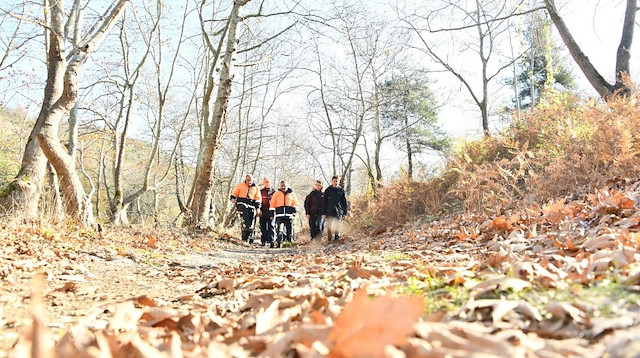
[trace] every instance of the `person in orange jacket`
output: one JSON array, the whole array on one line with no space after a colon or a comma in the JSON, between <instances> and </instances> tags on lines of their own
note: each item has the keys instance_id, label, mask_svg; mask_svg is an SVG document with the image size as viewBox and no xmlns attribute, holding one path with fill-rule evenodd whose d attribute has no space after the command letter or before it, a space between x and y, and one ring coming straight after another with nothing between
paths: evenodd
<instances>
[{"instance_id":1,"label":"person in orange jacket","mask_svg":"<svg viewBox=\"0 0 640 358\"><path fill-rule=\"evenodd\" d=\"M261 194L259 189L253 181L252 175L247 174L244 181L237 184L232 192L230 200L236 205L237 212L242 215L243 220L242 235L242 240L251 243L254 241L254 231L256 214L256 210L260 208L261 204Z\"/></svg>"},{"instance_id":2,"label":"person in orange jacket","mask_svg":"<svg viewBox=\"0 0 640 358\"><path fill-rule=\"evenodd\" d=\"M297 200L292 189L288 187L286 182L284 180L280 182L280 188L273 195L270 201L270 209L275 219L275 224L277 236L277 247L282 247L282 241L286 239L286 240L293 243L294 235L293 219L297 211ZM286 229L286 234L282 231Z\"/></svg>"}]
</instances>

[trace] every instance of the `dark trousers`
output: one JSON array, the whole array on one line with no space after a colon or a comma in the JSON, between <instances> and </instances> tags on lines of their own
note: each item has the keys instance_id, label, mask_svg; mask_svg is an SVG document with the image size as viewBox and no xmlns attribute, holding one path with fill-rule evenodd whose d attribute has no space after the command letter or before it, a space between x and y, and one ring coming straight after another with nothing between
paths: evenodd
<instances>
[{"instance_id":1,"label":"dark trousers","mask_svg":"<svg viewBox=\"0 0 640 358\"><path fill-rule=\"evenodd\" d=\"M255 224L256 210L255 208L242 205L237 205L237 211L238 211L242 212L242 216L244 223L244 227L247 228L253 228Z\"/></svg>"},{"instance_id":2,"label":"dark trousers","mask_svg":"<svg viewBox=\"0 0 640 358\"><path fill-rule=\"evenodd\" d=\"M260 222L261 236L262 234L261 241L263 243L270 243L274 242L274 222L273 218L267 217L262 216L261 218L260 216Z\"/></svg>"},{"instance_id":3,"label":"dark trousers","mask_svg":"<svg viewBox=\"0 0 640 358\"><path fill-rule=\"evenodd\" d=\"M331 216L326 216L326 218L327 222L326 222L328 234L328 240L330 241L333 239L338 240L340 237L340 229L342 220L340 218Z\"/></svg>"},{"instance_id":4,"label":"dark trousers","mask_svg":"<svg viewBox=\"0 0 640 358\"><path fill-rule=\"evenodd\" d=\"M310 214L309 217L309 223L311 238L312 240L316 238L321 238L324 227L324 220L321 214Z\"/></svg>"},{"instance_id":5,"label":"dark trousers","mask_svg":"<svg viewBox=\"0 0 640 358\"><path fill-rule=\"evenodd\" d=\"M287 233L282 239L293 243L294 236L294 232L292 219L289 217L276 217L275 222L276 228L276 232L281 233L279 232ZM278 241L282 240L278 236Z\"/></svg>"},{"instance_id":6,"label":"dark trousers","mask_svg":"<svg viewBox=\"0 0 640 358\"><path fill-rule=\"evenodd\" d=\"M243 234L243 240L253 240L253 236L255 224L256 212L255 208L242 205L236 205L237 211L242 212L243 226L242 228L246 233Z\"/></svg>"}]
</instances>

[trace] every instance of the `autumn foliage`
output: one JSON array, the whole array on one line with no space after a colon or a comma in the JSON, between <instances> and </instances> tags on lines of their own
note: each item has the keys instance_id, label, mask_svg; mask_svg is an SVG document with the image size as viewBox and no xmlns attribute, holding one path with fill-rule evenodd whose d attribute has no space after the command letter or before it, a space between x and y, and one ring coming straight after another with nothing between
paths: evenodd
<instances>
[{"instance_id":1,"label":"autumn foliage","mask_svg":"<svg viewBox=\"0 0 640 358\"><path fill-rule=\"evenodd\" d=\"M65 227L48 228L0 224L0 304L0 351L4 349L10 357L251 357L449 357L494 356L507 357L628 356L638 353L640 261L640 181L637 177L638 117L635 96L630 102L580 103L570 98L553 98L513 123L502 135L467 143L451 155L441 176L424 182L400 181L379 189L374 197L354 198L349 223L352 229L340 243L296 241L299 246L276 250L246 245L225 234L208 235L182 232L96 231Z\"/></svg>"},{"instance_id":2,"label":"autumn foliage","mask_svg":"<svg viewBox=\"0 0 640 358\"><path fill-rule=\"evenodd\" d=\"M614 182L637 178L640 167L638 163L640 127L640 109L637 105L638 97L637 91L630 99L618 99L603 103L591 100L583 101L568 95L558 95L549 97L538 107L522 114L500 135L465 144L451 158L447 165L447 173L454 173L455 181L450 193L463 203L467 210L497 212L505 209L518 208L542 203L554 198L581 194L599 188L609 186Z\"/></svg>"},{"instance_id":3,"label":"autumn foliage","mask_svg":"<svg viewBox=\"0 0 640 358\"><path fill-rule=\"evenodd\" d=\"M513 122L498 135L460 143L448 156L442 172L439 176L423 181L400 180L377 190L375 197L366 196L354 199L353 225L369 233L379 233L410 220L456 213L460 208L469 213L499 214L505 211L541 205L549 201L586 194L600 188L613 187L637 178L640 171L640 118L639 95L636 90L629 100L619 98L606 103L590 100L585 101L567 94L550 95L535 109L514 115Z\"/></svg>"}]
</instances>

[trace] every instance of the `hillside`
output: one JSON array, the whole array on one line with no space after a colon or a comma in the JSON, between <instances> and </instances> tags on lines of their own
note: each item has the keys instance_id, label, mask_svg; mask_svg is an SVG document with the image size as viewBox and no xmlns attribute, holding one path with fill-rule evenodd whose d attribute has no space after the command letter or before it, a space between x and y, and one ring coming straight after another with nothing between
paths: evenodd
<instances>
[{"instance_id":1,"label":"hillside","mask_svg":"<svg viewBox=\"0 0 640 358\"><path fill-rule=\"evenodd\" d=\"M114 159L113 132L93 127L82 127L80 131L78 156L84 165L84 169L91 179L96 189L92 201L96 217L102 223L108 222L107 214L109 206L106 185L113 193L113 163ZM4 189L15 177L19 169L25 145L33 125L34 120L16 110L0 107L0 128L6 128L3 139L0 143L0 190ZM153 196L151 192L141 198L138 208L132 208L132 222L144 225L145 220L156 217L161 222L173 222L180 212L175 196L175 178L171 170L165 183L157 188L157 199ZM151 147L150 143L137 137L127 139L127 149L125 153L125 164L123 168L123 188L125 195L134 192L140 188ZM162 178L167 168L156 166L152 167L151 178ZM166 166L169 156L165 151L161 150L158 159L162 166ZM88 193L91 189L91 183L82 175L83 186ZM63 123L60 136L65 136L67 129ZM104 161L102 177L99 173L100 165ZM100 202L98 203L98 189L100 193ZM48 183L45 183L45 190L48 191ZM98 183L98 178L102 178L102 182ZM61 141L65 142L65 138L61 137Z\"/></svg>"},{"instance_id":2,"label":"hillside","mask_svg":"<svg viewBox=\"0 0 640 358\"><path fill-rule=\"evenodd\" d=\"M621 189L603 190L569 202L561 200L503 217L458 216L425 224L409 223L375 237L351 236L339 245L326 245L299 237L297 246L279 250L245 246L227 235L185 236L181 233L131 232L72 232L4 225L0 233L3 283L2 348L10 356L21 356L36 348L47 357L55 340L56 357L70 357L108 352L114 356L158 356L180 352L185 356L320 356L331 352L330 356L443 356L464 357L476 354L503 356L623 356L636 351L640 319L638 245L640 182L618 183ZM39 323L31 328L30 311Z\"/></svg>"},{"instance_id":3,"label":"hillside","mask_svg":"<svg viewBox=\"0 0 640 358\"><path fill-rule=\"evenodd\" d=\"M14 178L20 167L21 155L24 146L28 137L33 124L33 121L28 118L24 114L17 111L12 111L0 106L0 128L3 128L2 141L0 141L0 189L3 188Z\"/></svg>"},{"instance_id":4,"label":"hillside","mask_svg":"<svg viewBox=\"0 0 640 358\"><path fill-rule=\"evenodd\" d=\"M0 318L0 349L7 357L75 357L79 356L268 357L446 357L492 356L511 357L632 357L639 351L640 325L640 182L637 175L638 119L633 101L577 105L562 101L539 108L500 136L468 143L451 157L444 175L425 182L401 181L355 200L348 220L349 232L339 244L308 241L306 233L298 233L296 244L279 250L241 244L236 231L224 232L93 229L5 222L0 229L0 267L2 311Z\"/></svg>"}]
</instances>

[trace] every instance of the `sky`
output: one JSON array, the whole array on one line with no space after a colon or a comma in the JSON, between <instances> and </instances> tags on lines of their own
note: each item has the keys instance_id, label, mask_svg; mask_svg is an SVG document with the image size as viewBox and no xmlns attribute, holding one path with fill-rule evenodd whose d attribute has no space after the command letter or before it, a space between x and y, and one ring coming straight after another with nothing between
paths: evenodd
<instances>
[{"instance_id":1,"label":"sky","mask_svg":"<svg viewBox=\"0 0 640 358\"><path fill-rule=\"evenodd\" d=\"M570 29L574 29L573 34L585 53L604 77L613 82L614 76L616 51L620 41L623 21L625 2L621 1L600 1L586 0L588 1L567 1L567 4L559 9ZM635 80L640 72L640 61L637 51L632 51L631 70L632 76ZM584 77L577 71L583 82L581 87L585 87L588 93L595 93Z\"/></svg>"},{"instance_id":2,"label":"sky","mask_svg":"<svg viewBox=\"0 0 640 358\"><path fill-rule=\"evenodd\" d=\"M559 11L585 52L605 78L612 79L615 62L615 52L619 42L621 29L621 20L624 10L625 2L621 0L614 1L590 0L556 0L559 6ZM454 99L449 102L442 109L439 114L443 128L450 134L454 136L481 136L479 110L472 102L468 93L452 75L448 73L433 74L439 81L439 85L448 84L452 92L449 96ZM574 66L574 74L579 83L580 90L589 95L595 95L595 91L581 73L567 53L567 62ZM640 60L635 55L631 60L632 77L636 79L640 70ZM393 155L389 162L395 163L403 159ZM41 66L41 60L36 57L34 66ZM560 44L562 40L556 35L555 40ZM385 1L376 1L378 5ZM40 96L39 90L34 96ZM0 0L1 8L4 0Z\"/></svg>"},{"instance_id":3,"label":"sky","mask_svg":"<svg viewBox=\"0 0 640 358\"><path fill-rule=\"evenodd\" d=\"M625 1L613 1L591 0L573 1L557 0L558 10L571 31L574 37L599 72L612 83L614 78L616 50L620 41L625 5ZM439 84L444 84L452 93L450 102L439 113L441 126L452 136L475 137L482 135L479 111L468 92L452 74L447 72L433 75L437 80ZM578 91L586 96L597 96L596 92L577 66L565 48L564 54L566 63L573 68L573 74L578 84ZM632 52L631 67L631 75L633 79L637 80L640 73L640 57L637 52ZM562 40L552 26L552 36L557 45L564 47ZM480 84L479 80L472 79L471 83ZM468 58L467 60L477 62L477 58ZM493 107L498 108L501 103L495 103ZM510 70L504 73L509 74Z\"/></svg>"}]
</instances>

